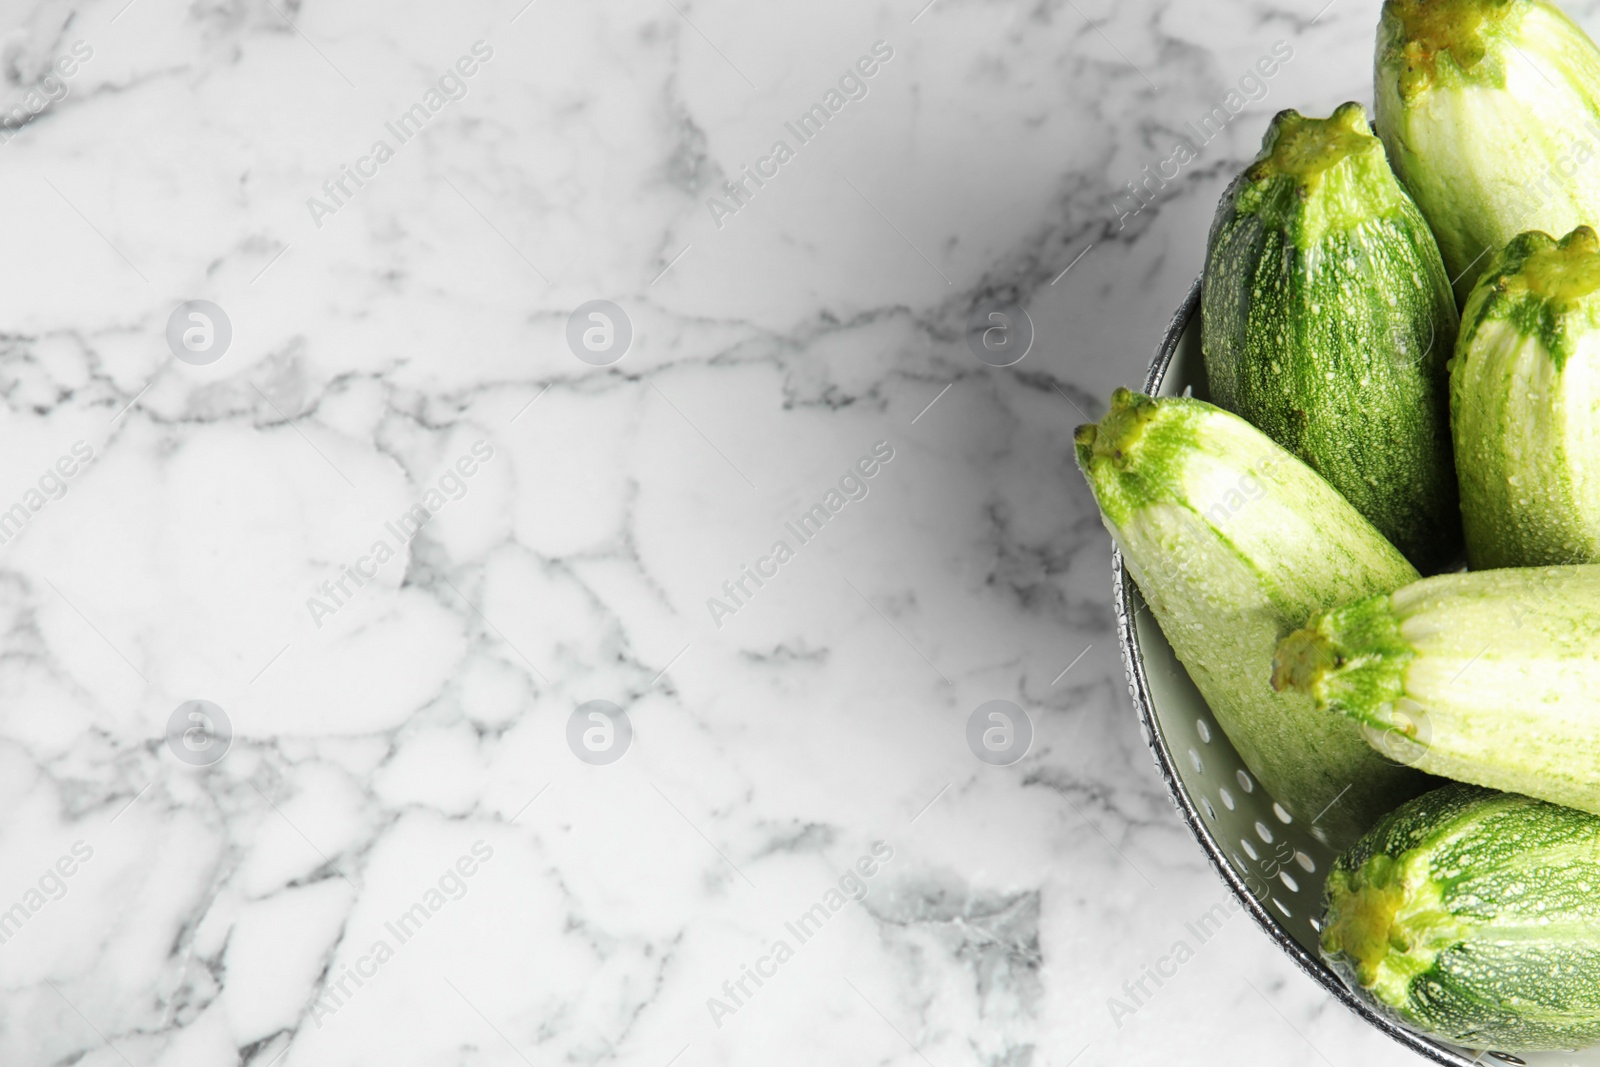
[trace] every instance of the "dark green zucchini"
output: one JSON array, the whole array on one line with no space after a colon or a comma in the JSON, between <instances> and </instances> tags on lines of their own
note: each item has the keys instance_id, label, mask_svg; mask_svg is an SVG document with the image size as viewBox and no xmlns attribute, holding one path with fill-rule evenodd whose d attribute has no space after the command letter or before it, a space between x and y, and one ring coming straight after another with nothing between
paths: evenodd
<instances>
[{"instance_id":1,"label":"dark green zucchini","mask_svg":"<svg viewBox=\"0 0 1600 1067\"><path fill-rule=\"evenodd\" d=\"M1600 817L1518 795L1454 783L1419 797L1398 808L1334 863L1326 883L1321 938L1322 955L1352 990L1390 1018L1434 1038L1471 1048L1508 1052L1580 1048L1600 1039Z\"/></svg>"},{"instance_id":2,"label":"dark green zucchini","mask_svg":"<svg viewBox=\"0 0 1600 1067\"><path fill-rule=\"evenodd\" d=\"M1461 531L1448 416L1448 363L1456 339L1457 310L1437 247L1422 215L1398 183L1360 105L1348 102L1326 119L1305 118L1290 109L1275 117L1257 159L1224 193L1210 236L1203 294L1202 342L1212 401L1248 419L1324 477L1424 573L1442 570L1460 555Z\"/></svg>"}]
</instances>

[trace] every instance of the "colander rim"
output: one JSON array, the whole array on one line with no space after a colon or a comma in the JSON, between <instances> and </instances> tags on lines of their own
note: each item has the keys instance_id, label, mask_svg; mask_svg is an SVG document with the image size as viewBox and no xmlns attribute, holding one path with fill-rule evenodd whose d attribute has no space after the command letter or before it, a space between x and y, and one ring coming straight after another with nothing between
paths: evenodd
<instances>
[{"instance_id":1,"label":"colander rim","mask_svg":"<svg viewBox=\"0 0 1600 1067\"><path fill-rule=\"evenodd\" d=\"M1234 870L1181 783L1173 755L1158 725L1135 624L1134 583L1126 570L1119 550L1114 547L1112 560L1114 605L1119 639L1129 691L1145 738L1172 802L1223 883L1264 932L1304 971L1349 1009L1399 1043L1434 1062L1452 1067L1482 1067L1482 1060L1471 1058L1403 1027L1352 994L1332 970L1300 945L1250 892L1241 876ZM1167 375L1182 338L1200 312L1203 275L1196 278L1160 339L1143 386L1145 394L1155 395Z\"/></svg>"}]
</instances>

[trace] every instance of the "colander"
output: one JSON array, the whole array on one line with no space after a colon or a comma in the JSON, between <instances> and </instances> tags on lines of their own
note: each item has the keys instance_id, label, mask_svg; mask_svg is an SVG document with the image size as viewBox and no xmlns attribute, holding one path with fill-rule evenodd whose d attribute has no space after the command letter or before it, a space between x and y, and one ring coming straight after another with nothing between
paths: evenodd
<instances>
[{"instance_id":1,"label":"colander","mask_svg":"<svg viewBox=\"0 0 1600 1067\"><path fill-rule=\"evenodd\" d=\"M1118 551L1113 554L1113 591L1121 647L1131 695L1146 740L1175 806L1227 887L1259 925L1297 965L1368 1023L1434 1062L1465 1067L1484 1064L1487 1059L1533 1067L1600 1064L1600 1049L1581 1053L1485 1054L1433 1041L1398 1026L1352 995L1318 956L1318 921L1325 875L1336 854L1319 838L1320 830L1294 819L1249 773L1149 613ZM1204 400L1207 396L1200 342L1200 280L1196 280L1162 338L1143 387L1148 395L1177 396L1188 390Z\"/></svg>"}]
</instances>

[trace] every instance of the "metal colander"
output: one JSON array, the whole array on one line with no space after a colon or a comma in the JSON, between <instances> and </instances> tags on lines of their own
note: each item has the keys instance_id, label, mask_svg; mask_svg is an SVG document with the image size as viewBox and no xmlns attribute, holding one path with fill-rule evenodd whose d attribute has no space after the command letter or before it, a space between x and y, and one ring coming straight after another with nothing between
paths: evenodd
<instances>
[{"instance_id":1,"label":"metal colander","mask_svg":"<svg viewBox=\"0 0 1600 1067\"><path fill-rule=\"evenodd\" d=\"M1113 592L1120 640L1130 691L1145 737L1175 805L1223 881L1260 926L1299 967L1370 1024L1434 1062L1465 1067L1485 1064L1486 1058L1533 1067L1600 1064L1600 1048L1581 1053L1484 1054L1437 1042L1403 1029L1352 995L1318 956L1318 924L1325 875L1336 854L1318 837L1321 828L1309 828L1296 820L1254 780L1171 649L1124 566L1119 552L1113 554ZM1207 396L1200 342L1200 280L1196 281L1162 337L1143 387L1149 395L1179 396L1189 389L1202 400Z\"/></svg>"}]
</instances>

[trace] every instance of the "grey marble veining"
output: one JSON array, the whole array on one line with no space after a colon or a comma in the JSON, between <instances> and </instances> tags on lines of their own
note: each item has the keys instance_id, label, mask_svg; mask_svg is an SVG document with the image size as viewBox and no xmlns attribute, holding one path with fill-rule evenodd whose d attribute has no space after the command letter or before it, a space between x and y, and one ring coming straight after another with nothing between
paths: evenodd
<instances>
[{"instance_id":1,"label":"grey marble veining","mask_svg":"<svg viewBox=\"0 0 1600 1067\"><path fill-rule=\"evenodd\" d=\"M1108 541L1070 457L1071 430L1142 375L1158 333L1198 271L1214 202L1277 111L1368 99L1375 3L993 2L755 4L544 0L448 5L262 0L41 0L8 9L0 161L10 254L0 258L0 517L0 621L0 1063L170 1067L622 1063L653 1067L739 1064L1402 1063L1411 1057L1334 1004L1243 918L1193 927L1226 894L1171 809L1133 720L1112 629ZM1027 308L1036 340L1015 367L987 367L966 346L967 317L995 301ZM1025 708L1035 733L1026 757L1007 767L980 763L965 738L972 710L998 698ZM568 347L568 317L587 300L611 300L632 323L626 356L597 367ZM209 364L176 359L166 337L175 307L211 300L232 324L227 352ZM569 720L591 700L625 709L632 742L616 763L579 759ZM233 734L221 759L183 761L218 738L168 741L169 720L196 699L223 709Z\"/></svg>"}]
</instances>

